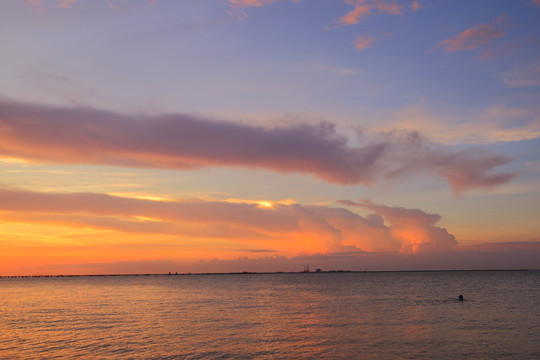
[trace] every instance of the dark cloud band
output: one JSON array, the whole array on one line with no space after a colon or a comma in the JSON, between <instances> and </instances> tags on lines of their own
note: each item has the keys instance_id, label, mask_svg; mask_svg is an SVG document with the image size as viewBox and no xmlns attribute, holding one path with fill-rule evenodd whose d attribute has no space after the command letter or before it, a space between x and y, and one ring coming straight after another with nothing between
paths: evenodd
<instances>
[{"instance_id":1,"label":"dark cloud band","mask_svg":"<svg viewBox=\"0 0 540 360\"><path fill-rule=\"evenodd\" d=\"M211 166L240 166L266 169L284 173L294 172L311 174L331 183L346 185L360 184L367 185L383 180L390 180L409 173L432 173L446 178L456 192L471 187L494 186L508 181L514 176L510 173L490 173L495 167L508 163L506 158L478 150L454 151L448 148L427 143L419 134L411 132L387 133L368 139L361 145L351 146L349 139L337 133L334 125L328 123L312 124L298 124L282 127L268 128L221 121L181 114L172 114L160 116L122 114L81 107L52 107L0 101L0 155L20 157L35 161L73 164L78 163L123 166L180 169L192 169Z\"/></svg>"}]
</instances>

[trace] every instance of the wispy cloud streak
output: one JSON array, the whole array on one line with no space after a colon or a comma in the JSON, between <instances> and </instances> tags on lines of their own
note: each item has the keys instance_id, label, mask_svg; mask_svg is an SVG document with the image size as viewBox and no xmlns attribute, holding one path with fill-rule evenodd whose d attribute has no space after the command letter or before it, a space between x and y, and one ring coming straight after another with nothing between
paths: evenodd
<instances>
[{"instance_id":1,"label":"wispy cloud streak","mask_svg":"<svg viewBox=\"0 0 540 360\"><path fill-rule=\"evenodd\" d=\"M65 108L4 102L0 102L0 154L35 161L75 164L79 163L123 166L180 169L193 169L211 166L240 166L266 169L284 173L294 172L312 174L330 183L370 185L382 180L390 181L402 175L421 172L444 176L456 192L472 187L492 186L502 184L514 176L510 173L490 173L493 169L508 162L507 158L472 149L458 151L428 143L416 132L390 132L365 140L361 146L351 146L348 138L337 133L334 125L325 122L317 125L299 124L282 127L266 128L212 120L183 114L172 114L160 116L128 115L77 107Z\"/></svg>"},{"instance_id":2,"label":"wispy cloud streak","mask_svg":"<svg viewBox=\"0 0 540 360\"><path fill-rule=\"evenodd\" d=\"M501 26L505 23L507 16L502 14L498 18L491 22L478 25L472 28L466 30L451 38L442 41L437 47L443 48L444 52L455 52L467 50L476 50L490 43L499 38L503 37L506 34L501 30Z\"/></svg>"},{"instance_id":3,"label":"wispy cloud streak","mask_svg":"<svg viewBox=\"0 0 540 360\"><path fill-rule=\"evenodd\" d=\"M402 14L404 7L396 1L376 0L344 0L344 2L353 6L355 8L339 19L340 24L344 26L357 24L362 19L375 13L398 15ZM415 11L419 9L419 4L411 6L411 11Z\"/></svg>"},{"instance_id":4,"label":"wispy cloud streak","mask_svg":"<svg viewBox=\"0 0 540 360\"><path fill-rule=\"evenodd\" d=\"M540 60L535 62L527 65L521 66L515 66L508 71L499 75L507 87L513 88L520 87L540 87Z\"/></svg>"},{"instance_id":5,"label":"wispy cloud streak","mask_svg":"<svg viewBox=\"0 0 540 360\"><path fill-rule=\"evenodd\" d=\"M359 51L369 48L376 39L377 38L375 38L368 34L362 34L357 37L354 42L355 49Z\"/></svg>"},{"instance_id":6,"label":"wispy cloud streak","mask_svg":"<svg viewBox=\"0 0 540 360\"><path fill-rule=\"evenodd\" d=\"M344 4L353 5L353 9L338 19L338 26L347 26L359 23L362 19L375 14L382 14L401 15L406 7L395 0L343 0ZM249 17L243 10L250 8L262 7L277 2L277 0L228 0L229 9L228 14L236 17L240 20L244 20ZM416 12L422 7L418 1L414 0L409 6L409 12ZM294 2L299 2L302 0L291 0Z\"/></svg>"}]
</instances>

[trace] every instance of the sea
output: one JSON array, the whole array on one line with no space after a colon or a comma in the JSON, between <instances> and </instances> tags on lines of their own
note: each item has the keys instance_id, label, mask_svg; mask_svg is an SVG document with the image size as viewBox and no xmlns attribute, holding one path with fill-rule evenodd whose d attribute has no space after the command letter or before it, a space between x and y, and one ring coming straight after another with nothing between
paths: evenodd
<instances>
[{"instance_id":1,"label":"sea","mask_svg":"<svg viewBox=\"0 0 540 360\"><path fill-rule=\"evenodd\" d=\"M313 273L152 275L0 278L0 359L394 359L540 359L540 271L445 271L441 272L327 272ZM463 294L464 301L457 300Z\"/></svg>"}]
</instances>

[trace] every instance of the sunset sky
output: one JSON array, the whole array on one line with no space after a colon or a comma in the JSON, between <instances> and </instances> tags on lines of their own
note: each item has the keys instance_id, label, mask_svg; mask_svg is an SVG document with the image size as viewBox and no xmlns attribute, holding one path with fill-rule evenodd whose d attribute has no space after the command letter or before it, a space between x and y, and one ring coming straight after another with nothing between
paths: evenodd
<instances>
[{"instance_id":1,"label":"sunset sky","mask_svg":"<svg viewBox=\"0 0 540 360\"><path fill-rule=\"evenodd\" d=\"M0 275L266 271L300 271L304 264L325 270L391 270L540 268L540 0L2 0L0 10Z\"/></svg>"}]
</instances>

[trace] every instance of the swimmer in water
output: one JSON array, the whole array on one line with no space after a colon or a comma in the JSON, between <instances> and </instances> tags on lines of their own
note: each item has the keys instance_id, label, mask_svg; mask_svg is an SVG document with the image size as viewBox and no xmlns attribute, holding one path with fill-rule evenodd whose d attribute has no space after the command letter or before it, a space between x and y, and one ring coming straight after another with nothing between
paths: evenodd
<instances>
[{"instance_id":1,"label":"swimmer in water","mask_svg":"<svg viewBox=\"0 0 540 360\"><path fill-rule=\"evenodd\" d=\"M460 301L464 301L464 299L463 295L459 295L458 300Z\"/></svg>"}]
</instances>

